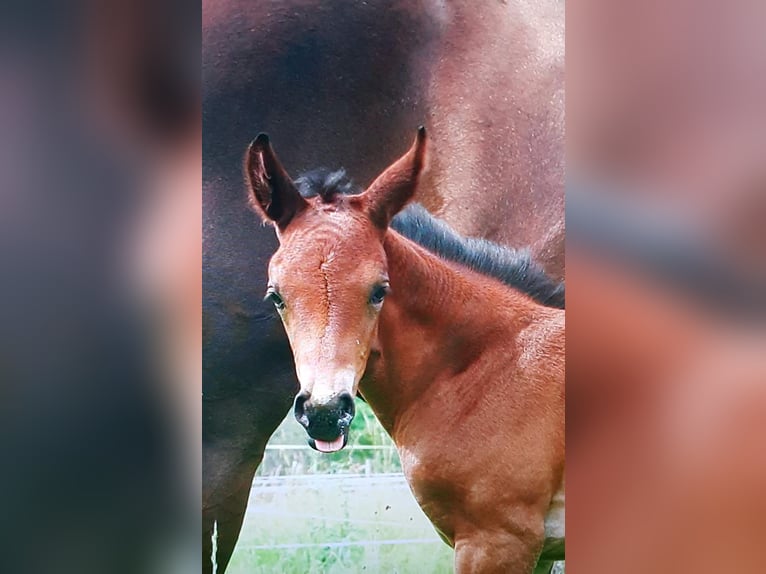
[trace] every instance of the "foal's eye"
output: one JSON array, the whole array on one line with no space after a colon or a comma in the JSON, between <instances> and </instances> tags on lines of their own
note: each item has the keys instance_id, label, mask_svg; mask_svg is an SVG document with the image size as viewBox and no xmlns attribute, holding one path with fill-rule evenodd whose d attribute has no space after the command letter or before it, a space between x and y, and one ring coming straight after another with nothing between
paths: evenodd
<instances>
[{"instance_id":1,"label":"foal's eye","mask_svg":"<svg viewBox=\"0 0 766 574\"><path fill-rule=\"evenodd\" d=\"M380 305L383 301L388 292L389 288L388 284L382 284L376 286L373 290L370 296L369 301L372 305Z\"/></svg>"},{"instance_id":2,"label":"foal's eye","mask_svg":"<svg viewBox=\"0 0 766 574\"><path fill-rule=\"evenodd\" d=\"M270 300L274 304L277 309L281 311L285 308L285 303L281 296L272 288L268 288L265 299Z\"/></svg>"}]
</instances>

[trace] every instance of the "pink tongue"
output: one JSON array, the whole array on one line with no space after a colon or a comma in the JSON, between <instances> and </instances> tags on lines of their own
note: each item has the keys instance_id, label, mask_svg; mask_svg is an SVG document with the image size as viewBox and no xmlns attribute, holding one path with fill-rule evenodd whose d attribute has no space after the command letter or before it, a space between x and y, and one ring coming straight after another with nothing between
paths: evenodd
<instances>
[{"instance_id":1,"label":"pink tongue","mask_svg":"<svg viewBox=\"0 0 766 574\"><path fill-rule=\"evenodd\" d=\"M342 449L344 445L344 438L342 433L338 438L331 442L323 441L315 439L315 445L318 451L327 453L334 452L338 451Z\"/></svg>"}]
</instances>

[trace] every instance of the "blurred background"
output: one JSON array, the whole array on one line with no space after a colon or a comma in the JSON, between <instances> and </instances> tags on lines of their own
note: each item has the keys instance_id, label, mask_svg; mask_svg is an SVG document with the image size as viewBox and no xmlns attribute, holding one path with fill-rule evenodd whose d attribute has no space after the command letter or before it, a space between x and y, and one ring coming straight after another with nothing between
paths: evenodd
<instances>
[{"instance_id":1,"label":"blurred background","mask_svg":"<svg viewBox=\"0 0 766 574\"><path fill-rule=\"evenodd\" d=\"M243 574L251 572L386 572L439 574L453 571L453 552L441 539L416 502L402 473L398 454L393 443L365 403L356 399L356 415L349 433L349 444L339 453L320 455L306 444L305 432L290 413L272 436L252 486L244 521L238 542L226 571Z\"/></svg>"},{"instance_id":2,"label":"blurred background","mask_svg":"<svg viewBox=\"0 0 766 574\"><path fill-rule=\"evenodd\" d=\"M763 2L614 2L587 0L568 6L567 31L567 519L568 572L763 572L762 540L766 540L766 450L766 341L764 330L766 293L766 46L761 29L766 8Z\"/></svg>"},{"instance_id":3,"label":"blurred background","mask_svg":"<svg viewBox=\"0 0 766 574\"><path fill-rule=\"evenodd\" d=\"M199 569L200 413L200 227L200 8L179 2L5 2L0 10L0 438L2 456L1 572L187 572ZM766 195L766 51L762 31L766 6L761 2L615 2L585 0L568 8L567 40L568 526L568 572L763 572L762 542L766 539L766 360L764 330ZM259 474L264 515L277 492L288 482L318 498L333 482L304 484L300 477L312 465L286 446L299 444L289 429L279 433ZM386 513L414 524L396 531L403 539L425 540L430 534L418 514L396 493L401 484L380 482L378 491L361 493L366 506L359 520ZM248 572L254 556L269 556L265 545L290 544L288 537L255 521L246 523L243 548L231 568ZM351 474L396 471L389 449L342 452ZM424 541L416 552L439 566L444 547ZM300 544L321 543L311 522L301 524ZM328 529L346 511L342 508L322 511ZM303 560L298 547L267 559ZM377 533L359 533L389 539L388 525L378 522ZM396 505L378 497L385 487Z\"/></svg>"}]
</instances>

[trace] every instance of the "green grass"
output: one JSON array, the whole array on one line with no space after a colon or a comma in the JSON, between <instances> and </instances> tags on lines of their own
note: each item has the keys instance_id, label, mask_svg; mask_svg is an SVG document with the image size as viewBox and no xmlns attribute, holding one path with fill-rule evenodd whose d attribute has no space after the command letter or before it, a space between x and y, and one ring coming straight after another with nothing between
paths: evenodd
<instances>
[{"instance_id":1,"label":"green grass","mask_svg":"<svg viewBox=\"0 0 766 574\"><path fill-rule=\"evenodd\" d=\"M398 456L390 440L365 403L357 402L357 414L350 430L349 446L380 446L389 448L366 450L345 449L339 453L324 455L309 449L279 449L279 445L305 445L305 432L290 415L273 436L256 478L239 541L227 573L323 574L358 573L439 574L452 572L453 551L442 542L418 506L402 476Z\"/></svg>"}]
</instances>

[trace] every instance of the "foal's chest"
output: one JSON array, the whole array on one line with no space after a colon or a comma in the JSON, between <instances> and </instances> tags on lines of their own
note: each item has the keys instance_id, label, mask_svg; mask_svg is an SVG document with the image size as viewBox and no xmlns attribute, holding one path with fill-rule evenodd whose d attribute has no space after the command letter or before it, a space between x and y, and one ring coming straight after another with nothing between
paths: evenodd
<instances>
[{"instance_id":1,"label":"foal's chest","mask_svg":"<svg viewBox=\"0 0 766 574\"><path fill-rule=\"evenodd\" d=\"M423 461L423 454L417 449L398 447L403 471L410 487L419 505L446 543L453 547L454 535L454 523L457 511L461 505L457 498L458 493L453 482L442 479L439 471L434 468L433 461L427 457Z\"/></svg>"}]
</instances>

